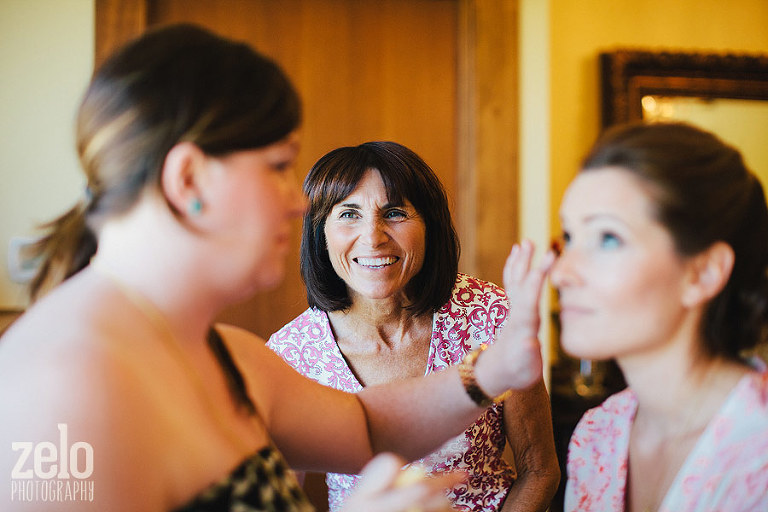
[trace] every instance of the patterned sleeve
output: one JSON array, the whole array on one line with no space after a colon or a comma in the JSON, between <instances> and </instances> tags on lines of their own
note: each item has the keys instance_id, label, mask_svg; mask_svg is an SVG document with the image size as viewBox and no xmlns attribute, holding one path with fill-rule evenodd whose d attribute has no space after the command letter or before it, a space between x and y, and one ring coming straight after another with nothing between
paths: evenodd
<instances>
[{"instance_id":1,"label":"patterned sleeve","mask_svg":"<svg viewBox=\"0 0 768 512\"><path fill-rule=\"evenodd\" d=\"M346 364L334 340L327 314L318 310L309 309L271 335L266 345L297 371L321 384L344 391L351 392L358 392L362 387Z\"/></svg>"},{"instance_id":2,"label":"patterned sleeve","mask_svg":"<svg viewBox=\"0 0 768 512\"><path fill-rule=\"evenodd\" d=\"M466 353L482 344L492 343L495 339L497 329L501 327L506 320L509 307L505 291L494 284L460 273L457 278L450 300L437 312L435 326L435 336L441 337L439 345L442 352L441 357L446 364L457 364ZM457 350L460 346L464 350Z\"/></svg>"}]
</instances>

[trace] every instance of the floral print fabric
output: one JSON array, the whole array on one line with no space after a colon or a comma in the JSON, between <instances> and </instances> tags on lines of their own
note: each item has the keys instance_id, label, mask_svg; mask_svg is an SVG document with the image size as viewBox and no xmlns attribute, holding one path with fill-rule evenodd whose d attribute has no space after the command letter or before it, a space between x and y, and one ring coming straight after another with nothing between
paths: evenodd
<instances>
[{"instance_id":1,"label":"floral print fabric","mask_svg":"<svg viewBox=\"0 0 768 512\"><path fill-rule=\"evenodd\" d=\"M700 437L678 473L660 507L660 512L768 512L768 372L754 372L742 378ZM637 400L631 390L627 389L608 398L602 405L587 412L577 426L571 439L567 464L568 478L564 509L569 512L581 511L608 512L624 510L628 470L629 433L637 408Z\"/></svg>"},{"instance_id":2,"label":"floral print fabric","mask_svg":"<svg viewBox=\"0 0 768 512\"><path fill-rule=\"evenodd\" d=\"M444 444L440 449L418 462L429 472L438 472L460 468L469 473L468 482L452 489L449 495L455 509L461 511L493 511L499 508L516 476L514 470L502 458L506 440L503 428L502 406L494 404L471 426L461 435ZM442 370L461 361L468 352L480 346L494 341L496 331L505 321L509 309L505 292L497 286L459 273L450 300L433 317L433 326L425 375ZM267 345L298 371L320 383L346 392L357 392L363 388L346 363L335 341L327 314L319 310L309 309L270 337ZM326 478L329 490L329 505L332 512L339 510L358 479L356 475L328 474Z\"/></svg>"}]
</instances>

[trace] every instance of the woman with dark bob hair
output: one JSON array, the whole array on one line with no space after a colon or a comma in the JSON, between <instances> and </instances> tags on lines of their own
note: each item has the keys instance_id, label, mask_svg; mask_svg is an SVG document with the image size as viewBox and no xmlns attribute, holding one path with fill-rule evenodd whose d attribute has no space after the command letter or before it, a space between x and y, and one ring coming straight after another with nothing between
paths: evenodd
<instances>
[{"instance_id":1,"label":"woman with dark bob hair","mask_svg":"<svg viewBox=\"0 0 768 512\"><path fill-rule=\"evenodd\" d=\"M0 506L1 510L190 511L259 511L306 512L313 509L287 464L300 470L363 472L364 480L345 508L350 512L444 512L450 507L444 492L463 478L458 472L445 472L431 479L399 479L401 465L426 454L464 429L484 411L472 397L529 387L541 376L536 307L550 258L531 270L531 252L519 251L509 257L508 285L519 290L527 315L515 319L505 338L461 367L428 377L369 387L355 394L341 392L303 378L266 347L262 339L241 329L213 323L224 308L281 283L292 223L307 207L295 173L301 106L293 86L278 66L246 45L188 25L152 29L111 56L95 73L77 114L77 148L87 188L80 201L49 226L39 245L40 271L32 287L36 301L4 334L0 343Z\"/></svg>"},{"instance_id":2,"label":"woman with dark bob hair","mask_svg":"<svg viewBox=\"0 0 768 512\"><path fill-rule=\"evenodd\" d=\"M745 166L738 151L706 132L684 123L633 124L612 129L596 142L565 194L560 210L565 249L551 271L552 284L559 290L563 349L574 357L596 360L615 358L629 386L586 413L575 430L570 443L565 508L569 511L755 512L768 510L768 376L764 362L753 354L756 346L765 344L768 331L768 208L761 183Z\"/></svg>"},{"instance_id":3,"label":"woman with dark bob hair","mask_svg":"<svg viewBox=\"0 0 768 512\"><path fill-rule=\"evenodd\" d=\"M501 326L507 321L509 306L505 291L495 285L458 272L459 246L443 185L429 166L413 151L395 142L368 142L358 146L337 148L321 158L311 169L303 184L310 203L304 218L301 251L301 271L306 285L309 309L271 336L267 344L300 372L321 383L347 392L358 392L367 386L431 374L458 364L474 350L493 343ZM557 487L559 475L546 390L541 379L532 387L492 403L470 428L418 463L427 473L438 473L451 468L468 472L468 480L449 492L453 508L461 511L546 510ZM330 510L339 511L359 477L336 473L327 475ZM516 459L514 468L501 456L508 442Z\"/></svg>"}]
</instances>

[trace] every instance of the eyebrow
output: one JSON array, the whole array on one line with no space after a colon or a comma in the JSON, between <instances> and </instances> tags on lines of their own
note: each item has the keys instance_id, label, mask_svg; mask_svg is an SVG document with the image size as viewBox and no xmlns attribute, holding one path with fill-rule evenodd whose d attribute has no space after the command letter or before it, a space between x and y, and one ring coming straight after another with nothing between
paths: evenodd
<instances>
[{"instance_id":1,"label":"eyebrow","mask_svg":"<svg viewBox=\"0 0 768 512\"><path fill-rule=\"evenodd\" d=\"M337 207L350 208L361 209L360 205L356 203L341 203L334 206ZM383 205L382 209L385 209L395 207L401 208L407 206L405 205L396 205L392 203L385 203L387 204Z\"/></svg>"},{"instance_id":2,"label":"eyebrow","mask_svg":"<svg viewBox=\"0 0 768 512\"><path fill-rule=\"evenodd\" d=\"M605 219L612 220L625 224L626 223L622 218L611 213L596 213L585 216L580 220L585 223L589 223L594 221L599 220ZM561 223L566 219L562 214L558 216Z\"/></svg>"},{"instance_id":3,"label":"eyebrow","mask_svg":"<svg viewBox=\"0 0 768 512\"><path fill-rule=\"evenodd\" d=\"M595 214L591 214L584 218L584 222L592 222L596 220L600 220L605 219L616 221L626 225L626 222L621 218L613 214L609 213L597 213Z\"/></svg>"}]
</instances>

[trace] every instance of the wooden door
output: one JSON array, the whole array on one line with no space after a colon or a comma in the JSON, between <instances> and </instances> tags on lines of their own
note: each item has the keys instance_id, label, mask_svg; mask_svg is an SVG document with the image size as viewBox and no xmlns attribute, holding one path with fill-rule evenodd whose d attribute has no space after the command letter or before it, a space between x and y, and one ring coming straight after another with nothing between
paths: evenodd
<instances>
[{"instance_id":1,"label":"wooden door","mask_svg":"<svg viewBox=\"0 0 768 512\"><path fill-rule=\"evenodd\" d=\"M342 145L355 145L368 140L395 140L413 149L433 167L452 198L455 187L456 161L455 134L458 2L439 0L153 0L146 3L146 27L181 22L195 23L232 38L245 41L281 64L296 86L303 100L302 148L299 164L302 179L311 165L327 151ZM266 337L306 308L305 292L299 271L299 226L297 222L285 280L279 289L260 295L225 312L222 319L244 327Z\"/></svg>"},{"instance_id":2,"label":"wooden door","mask_svg":"<svg viewBox=\"0 0 768 512\"><path fill-rule=\"evenodd\" d=\"M117 46L153 26L179 22L195 22L224 35L249 42L260 51L275 58L294 81L304 100L303 147L299 164L304 170L329 149L376 139L389 139L405 144L421 155L434 169L446 187L462 243L461 270L499 284L502 266L511 243L517 240L517 2L492 0L96 0L96 65ZM280 288L229 309L221 318L264 336L269 335L304 309L307 303L298 268L298 223L285 281Z\"/></svg>"}]
</instances>

